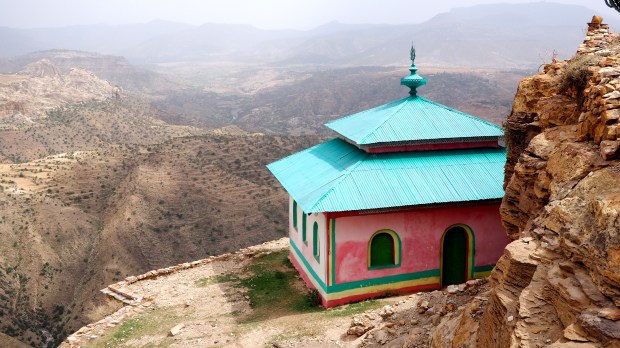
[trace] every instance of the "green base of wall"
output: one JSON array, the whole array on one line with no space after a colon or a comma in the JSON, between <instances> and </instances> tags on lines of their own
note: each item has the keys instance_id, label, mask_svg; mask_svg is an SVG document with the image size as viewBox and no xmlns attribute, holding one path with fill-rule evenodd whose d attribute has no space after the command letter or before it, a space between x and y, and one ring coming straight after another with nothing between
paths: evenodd
<instances>
[{"instance_id":1,"label":"green base of wall","mask_svg":"<svg viewBox=\"0 0 620 348\"><path fill-rule=\"evenodd\" d=\"M406 288L439 288L440 280L440 270L436 269L419 272L403 274L344 283L327 286L325 283L312 268L293 241L291 239L291 255L299 266L298 269L303 272L302 276L316 288L324 299L328 301L335 301L343 298L358 297L361 295L378 293ZM495 265L488 265L474 267L474 278L482 278L488 276Z\"/></svg>"}]
</instances>

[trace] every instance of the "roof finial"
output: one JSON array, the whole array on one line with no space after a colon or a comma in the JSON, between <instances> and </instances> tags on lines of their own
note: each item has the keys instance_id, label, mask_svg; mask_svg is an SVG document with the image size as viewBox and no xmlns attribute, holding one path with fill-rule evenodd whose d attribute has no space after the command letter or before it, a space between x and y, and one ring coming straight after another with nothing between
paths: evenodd
<instances>
[{"instance_id":1,"label":"roof finial","mask_svg":"<svg viewBox=\"0 0 620 348\"><path fill-rule=\"evenodd\" d=\"M413 98L417 96L417 87L419 87L426 84L426 79L417 74L417 68L415 65L416 52L415 47L412 42L410 53L411 62L412 60L411 66L409 69L411 73L410 75L401 79L401 85L404 85L410 88L410 94Z\"/></svg>"}]
</instances>

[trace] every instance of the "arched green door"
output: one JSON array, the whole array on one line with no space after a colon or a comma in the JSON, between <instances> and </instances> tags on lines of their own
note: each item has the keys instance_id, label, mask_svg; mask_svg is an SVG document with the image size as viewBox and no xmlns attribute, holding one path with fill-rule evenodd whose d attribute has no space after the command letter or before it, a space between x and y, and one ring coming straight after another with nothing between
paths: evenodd
<instances>
[{"instance_id":1,"label":"arched green door","mask_svg":"<svg viewBox=\"0 0 620 348\"><path fill-rule=\"evenodd\" d=\"M446 286L452 284L459 284L464 283L467 279L467 253L468 249L467 240L467 231L462 227L457 226L449 229L444 235L442 249L442 263L441 278L442 286Z\"/></svg>"}]
</instances>

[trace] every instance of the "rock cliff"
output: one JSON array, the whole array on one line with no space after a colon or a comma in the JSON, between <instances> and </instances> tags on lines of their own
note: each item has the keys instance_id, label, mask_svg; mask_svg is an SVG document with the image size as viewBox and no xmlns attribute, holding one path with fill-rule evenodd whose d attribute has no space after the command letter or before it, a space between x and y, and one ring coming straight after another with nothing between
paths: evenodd
<instances>
[{"instance_id":1,"label":"rock cliff","mask_svg":"<svg viewBox=\"0 0 620 348\"><path fill-rule=\"evenodd\" d=\"M35 123L38 119L46 117L46 113L51 110L64 105L96 100L100 101L110 98L120 96L120 89L112 85L107 81L100 79L91 72L80 68L71 69L68 73L63 75L58 68L46 58L28 65L20 72L16 74L0 74L0 122L4 124L30 124Z\"/></svg>"},{"instance_id":2,"label":"rock cliff","mask_svg":"<svg viewBox=\"0 0 620 348\"><path fill-rule=\"evenodd\" d=\"M506 194L501 207L502 220L510 238L515 239L507 247L490 278L491 290L487 295L488 304L467 344L482 347L620 347L620 159L619 161L620 136L618 120L620 116L620 36L611 33L600 17L594 17L588 28L587 36L574 57L567 61L553 61L538 74L521 81L515 99L512 112L506 123L506 141L508 145L508 160L506 166ZM464 314L459 318L464 324L456 329L457 333L472 322ZM445 322L438 327L439 332L452 324ZM455 338L450 345L462 346Z\"/></svg>"}]
</instances>

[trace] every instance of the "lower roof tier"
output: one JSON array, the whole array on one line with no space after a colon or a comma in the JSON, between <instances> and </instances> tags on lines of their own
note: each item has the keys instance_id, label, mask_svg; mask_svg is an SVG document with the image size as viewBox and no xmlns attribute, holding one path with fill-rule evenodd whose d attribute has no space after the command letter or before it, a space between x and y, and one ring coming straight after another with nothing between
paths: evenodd
<instances>
[{"instance_id":1,"label":"lower roof tier","mask_svg":"<svg viewBox=\"0 0 620 348\"><path fill-rule=\"evenodd\" d=\"M504 195L503 186L506 152L505 148L483 148L456 150L386 153L368 153L340 139L332 139L268 165L269 169L298 204L306 213L354 211L416 206L501 199Z\"/></svg>"}]
</instances>

